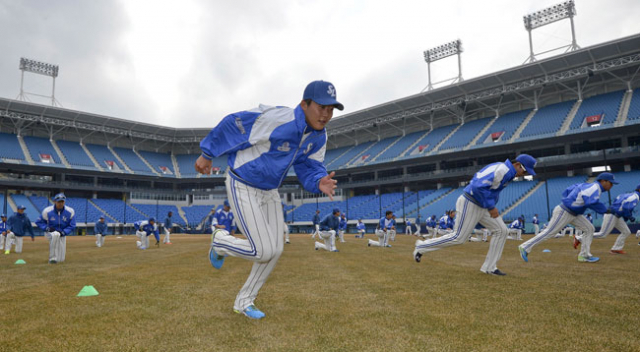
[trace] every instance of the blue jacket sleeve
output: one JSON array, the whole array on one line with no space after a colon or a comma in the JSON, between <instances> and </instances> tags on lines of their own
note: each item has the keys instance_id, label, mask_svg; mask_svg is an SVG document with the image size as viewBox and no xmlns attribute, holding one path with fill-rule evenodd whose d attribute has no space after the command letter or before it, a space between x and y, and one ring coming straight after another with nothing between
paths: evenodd
<instances>
[{"instance_id":1,"label":"blue jacket sleeve","mask_svg":"<svg viewBox=\"0 0 640 352\"><path fill-rule=\"evenodd\" d=\"M305 189L310 192L315 193L321 193L319 187L319 183L320 179L328 174L326 169L324 165L316 160L308 159L303 162L294 164L294 169L300 181Z\"/></svg>"},{"instance_id":2,"label":"blue jacket sleeve","mask_svg":"<svg viewBox=\"0 0 640 352\"><path fill-rule=\"evenodd\" d=\"M491 210L495 207L496 201L493 197L492 191L491 193L490 188L492 186L493 178L490 179L491 183L482 183L479 187L477 183L473 183L471 186L474 195L479 194L480 198L485 200L484 205L486 209Z\"/></svg>"},{"instance_id":3,"label":"blue jacket sleeve","mask_svg":"<svg viewBox=\"0 0 640 352\"><path fill-rule=\"evenodd\" d=\"M38 218L35 223L41 230L45 231L48 226L48 222L42 218L42 213Z\"/></svg>"},{"instance_id":4,"label":"blue jacket sleeve","mask_svg":"<svg viewBox=\"0 0 640 352\"><path fill-rule=\"evenodd\" d=\"M252 126L255 121L261 114L257 112L253 112L243 111L226 116L201 142L200 145L203 157L210 160L214 157L218 157L225 154L250 147L249 138Z\"/></svg>"},{"instance_id":5,"label":"blue jacket sleeve","mask_svg":"<svg viewBox=\"0 0 640 352\"><path fill-rule=\"evenodd\" d=\"M622 209L623 216L628 218L633 216L634 209L636 206L638 202L636 200L632 200L634 201L623 203L623 211Z\"/></svg>"},{"instance_id":6,"label":"blue jacket sleeve","mask_svg":"<svg viewBox=\"0 0 640 352\"><path fill-rule=\"evenodd\" d=\"M595 194L592 195L588 197L583 195L583 201L584 199L585 206L591 209L600 214L604 214L607 210L607 206L604 205Z\"/></svg>"},{"instance_id":7,"label":"blue jacket sleeve","mask_svg":"<svg viewBox=\"0 0 640 352\"><path fill-rule=\"evenodd\" d=\"M69 235L75 230L76 226L76 221L75 216L72 216L70 219L68 226L62 229L62 231L61 235L64 236Z\"/></svg>"},{"instance_id":8,"label":"blue jacket sleeve","mask_svg":"<svg viewBox=\"0 0 640 352\"><path fill-rule=\"evenodd\" d=\"M25 215L25 223L26 229L25 233L28 232L30 233L31 238L34 238L35 236L33 230L33 228L31 224L31 220Z\"/></svg>"}]
</instances>

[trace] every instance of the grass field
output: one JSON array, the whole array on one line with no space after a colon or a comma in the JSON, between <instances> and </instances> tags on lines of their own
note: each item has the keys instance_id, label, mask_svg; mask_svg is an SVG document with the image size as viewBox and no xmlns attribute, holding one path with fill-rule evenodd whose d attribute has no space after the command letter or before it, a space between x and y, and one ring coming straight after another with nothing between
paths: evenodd
<instances>
[{"instance_id":1,"label":"grass field","mask_svg":"<svg viewBox=\"0 0 640 352\"><path fill-rule=\"evenodd\" d=\"M616 256L607 253L616 236L594 241L592 252L603 259L595 264L578 263L569 238L550 240L535 248L526 264L519 258L516 247L519 242L508 240L499 268L509 275L501 278L479 272L488 247L488 243L471 243L427 254L419 265L410 258L415 237L399 236L391 248L368 248L365 241L348 236L348 243L338 244L339 253L315 251L309 235L294 235L255 304L268 315L264 320L255 322L232 311L235 296L248 275L251 262L229 257L221 271L214 270L207 261L209 237L202 235L172 235L173 244L141 251L135 249L135 236L107 237L105 247L96 249L93 237L69 237L67 247L67 262L55 265L47 265L48 245L43 238L25 242L23 254L0 255L0 351L572 351L640 351L640 248L633 237L627 240L628 255ZM93 297L75 297L84 285L93 285L101 294ZM18 258L25 259L27 265L13 265ZM547 247L552 253L541 253Z\"/></svg>"}]
</instances>

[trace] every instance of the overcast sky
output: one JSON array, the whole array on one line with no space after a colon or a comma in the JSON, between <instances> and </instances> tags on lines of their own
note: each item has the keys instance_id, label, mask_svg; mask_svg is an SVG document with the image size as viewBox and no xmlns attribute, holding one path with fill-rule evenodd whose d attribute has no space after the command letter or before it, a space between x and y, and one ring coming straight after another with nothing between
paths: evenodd
<instances>
[{"instance_id":1,"label":"overcast sky","mask_svg":"<svg viewBox=\"0 0 640 352\"><path fill-rule=\"evenodd\" d=\"M422 56L423 50L460 38L463 42L463 76L468 79L522 64L528 55L528 42L522 19L523 15L556 4L558 0L517 1L513 0L453 1L351 1L347 0L295 1L221 1L191 0L169 1L0 0L0 33L2 37L0 56L0 96L15 99L20 91L19 58L24 57L60 65L60 72L56 82L56 97L65 108L173 127L212 127L227 114L262 104L294 106L300 101L305 84L316 79L330 80L337 87L338 98L345 106L344 114L420 92L427 85L427 68ZM576 0L577 15L575 22L578 44L584 47L640 32L640 1ZM562 21L533 31L536 52L570 43L570 21ZM452 58L433 64L434 81L456 76L457 62ZM50 94L51 81L29 73L25 78L25 90L43 94ZM33 102L46 103L42 98L31 97Z\"/></svg>"}]
</instances>

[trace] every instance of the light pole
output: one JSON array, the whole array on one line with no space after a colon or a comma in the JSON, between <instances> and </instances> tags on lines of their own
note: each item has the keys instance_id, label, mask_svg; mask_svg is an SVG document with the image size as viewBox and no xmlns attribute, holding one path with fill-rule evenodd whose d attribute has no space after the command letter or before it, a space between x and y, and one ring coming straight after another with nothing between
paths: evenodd
<instances>
[{"instance_id":1,"label":"light pole","mask_svg":"<svg viewBox=\"0 0 640 352\"><path fill-rule=\"evenodd\" d=\"M576 41L575 28L573 18L576 14L575 4L573 0L569 0L564 2L538 11L527 15L523 17L524 24L525 28L528 32L530 54L524 63L530 63L536 61L536 55L539 55L566 48L566 52L580 49ZM569 18L570 19L572 40L571 44L549 50L539 53L534 53L532 35L532 30L561 20Z\"/></svg>"},{"instance_id":2,"label":"light pole","mask_svg":"<svg viewBox=\"0 0 640 352\"><path fill-rule=\"evenodd\" d=\"M19 68L21 71L21 77L20 92L17 98L19 100L28 101L27 95L32 95L47 98L51 100L51 106L63 106L55 99L55 80L59 72L59 66L25 58L21 58L20 61ZM53 83L51 96L44 95L26 92L24 89L24 72L29 72L50 77L52 77Z\"/></svg>"},{"instance_id":3,"label":"light pole","mask_svg":"<svg viewBox=\"0 0 640 352\"><path fill-rule=\"evenodd\" d=\"M448 82L453 83L463 81L461 65L461 54L463 51L461 41L459 38L456 40L424 51L424 59L428 67L428 85L421 91L432 90L434 85L436 84ZM433 83L431 82L431 63L454 55L458 55L458 76Z\"/></svg>"}]
</instances>

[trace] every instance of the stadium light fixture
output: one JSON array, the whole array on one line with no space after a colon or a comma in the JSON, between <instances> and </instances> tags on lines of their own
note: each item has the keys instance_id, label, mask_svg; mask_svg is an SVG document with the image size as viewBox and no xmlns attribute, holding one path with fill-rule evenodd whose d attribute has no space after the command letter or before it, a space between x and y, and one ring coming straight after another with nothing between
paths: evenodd
<instances>
[{"instance_id":1,"label":"stadium light fixture","mask_svg":"<svg viewBox=\"0 0 640 352\"><path fill-rule=\"evenodd\" d=\"M577 13L576 10L574 0L569 0L527 15L523 16L524 25L529 35L529 39L530 55L525 62L526 63L536 61L536 55L533 49L532 30L564 19L569 19L571 24L572 43L568 45L553 49L537 54L538 55L565 48L569 51L576 50L580 48L577 44L575 34L575 28L573 18Z\"/></svg>"},{"instance_id":2,"label":"stadium light fixture","mask_svg":"<svg viewBox=\"0 0 640 352\"><path fill-rule=\"evenodd\" d=\"M27 95L31 95L43 97L50 99L52 106L62 106L55 98L55 80L59 72L59 66L25 58L20 58L19 69L22 71L21 76L20 93L17 100L28 101ZM28 72L51 77L53 81L53 87L51 96L42 95L33 93L24 92L24 72Z\"/></svg>"},{"instance_id":3,"label":"stadium light fixture","mask_svg":"<svg viewBox=\"0 0 640 352\"><path fill-rule=\"evenodd\" d=\"M461 40L456 40L427 50L423 52L425 62L427 63L428 69L428 85L422 91L434 89L432 85L451 81L451 83L460 82L463 80L461 72L461 58L460 54L463 52ZM431 83L431 63L454 55L458 55L458 76L453 78L446 79L439 82Z\"/></svg>"}]
</instances>

